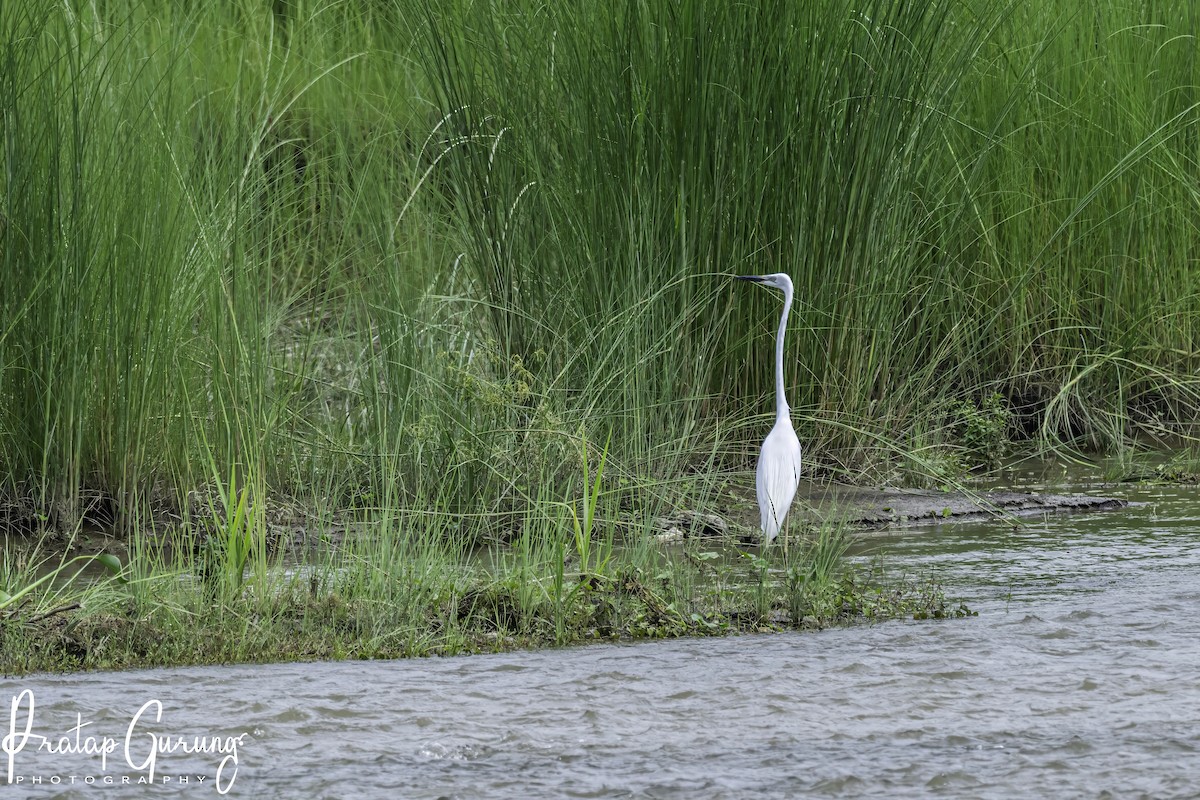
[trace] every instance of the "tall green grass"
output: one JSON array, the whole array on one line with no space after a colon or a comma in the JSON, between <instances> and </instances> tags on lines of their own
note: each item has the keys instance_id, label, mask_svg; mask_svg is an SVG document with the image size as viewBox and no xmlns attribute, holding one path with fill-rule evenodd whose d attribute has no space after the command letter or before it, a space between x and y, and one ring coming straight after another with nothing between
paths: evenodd
<instances>
[{"instance_id":1,"label":"tall green grass","mask_svg":"<svg viewBox=\"0 0 1200 800\"><path fill-rule=\"evenodd\" d=\"M812 467L853 480L900 463L929 471L928 452L955 447L953 410L1000 392L1029 436L1110 448L1141 432L1188 434L1196 418L1197 69L1191 5L1106 2L1084 12L1075 3L723 2L480 3L372 2L74 3L12 0L0 6L0 204L0 474L8 504L71 529L104 503L132 530L192 516L223 491L253 506L288 498L320 515L392 520L401 533L511 540L535 519L556 519L591 479L578 469L585 442L609 441L604 506L631 525L665 507L712 504L716 474L748 465L766 422L777 297L744 291L728 275L788 271L798 287L786 358L790 397Z\"/></svg>"},{"instance_id":2,"label":"tall green grass","mask_svg":"<svg viewBox=\"0 0 1200 800\"><path fill-rule=\"evenodd\" d=\"M1137 7L1110 3L1093 14L1068 3L957 4L831 3L627 3L551 9L514 3L486 15L470 2L430 12L425 54L460 146L451 182L479 285L491 299L491 329L522 354L555 331L553 356L608 414L646 408L633 430L686 430L713 407L740 415L771 386L768 347L777 300L742 296L721 274L784 271L794 276L799 301L789 350L792 396L820 458L855 467L883 446L884 456L946 436L946 400L1000 392L1043 437L1111 447L1141 428L1180 433L1195 421L1195 80L1190 5L1169 3L1148 20Z\"/></svg>"}]
</instances>

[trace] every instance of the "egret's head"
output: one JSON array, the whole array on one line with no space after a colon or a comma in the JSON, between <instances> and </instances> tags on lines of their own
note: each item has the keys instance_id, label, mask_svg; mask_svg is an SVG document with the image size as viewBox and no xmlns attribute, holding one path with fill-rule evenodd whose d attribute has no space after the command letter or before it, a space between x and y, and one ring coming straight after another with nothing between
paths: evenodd
<instances>
[{"instance_id":1,"label":"egret's head","mask_svg":"<svg viewBox=\"0 0 1200 800\"><path fill-rule=\"evenodd\" d=\"M767 286L779 289L786 292L792 291L793 286L790 277L785 273L776 273L772 274L757 276L737 276L738 280L752 281Z\"/></svg>"}]
</instances>

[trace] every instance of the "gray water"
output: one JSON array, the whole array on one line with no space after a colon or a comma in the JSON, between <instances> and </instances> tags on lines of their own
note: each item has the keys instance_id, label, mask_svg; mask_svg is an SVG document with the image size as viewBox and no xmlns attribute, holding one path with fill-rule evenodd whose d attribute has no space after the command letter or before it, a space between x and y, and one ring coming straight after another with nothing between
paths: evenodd
<instances>
[{"instance_id":1,"label":"gray water","mask_svg":"<svg viewBox=\"0 0 1200 800\"><path fill-rule=\"evenodd\" d=\"M1124 492L1144 504L1123 511L1051 517L1016 530L1002 523L944 525L873 535L859 550L883 550L889 570L935 576L980 614L977 618L936 622L900 621L813 633L789 633L425 660L178 669L0 680L0 702L28 688L36 698L32 732L55 740L82 721L81 735L114 741L106 770L96 755L34 752L35 742L13 756L17 785L0 791L3 797L216 797L217 765L231 753L158 755L152 793L136 782L148 774L125 763L125 735L138 708L157 698L163 707L161 723L149 712L133 728L131 760L145 761L147 732L178 737L243 736L220 776L231 797L416 798L538 797L651 798L931 797L1191 798L1200 796L1200 498L1196 488ZM24 699L16 714L18 734L30 717ZM0 709L5 734L13 719L7 704Z\"/></svg>"}]
</instances>

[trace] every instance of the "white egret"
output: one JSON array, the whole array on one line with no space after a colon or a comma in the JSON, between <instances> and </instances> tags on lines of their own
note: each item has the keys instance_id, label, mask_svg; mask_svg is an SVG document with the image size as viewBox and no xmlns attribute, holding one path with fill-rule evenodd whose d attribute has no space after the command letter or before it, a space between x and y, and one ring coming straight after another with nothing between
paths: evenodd
<instances>
[{"instance_id":1,"label":"white egret","mask_svg":"<svg viewBox=\"0 0 1200 800\"><path fill-rule=\"evenodd\" d=\"M775 355L776 421L763 443L756 471L756 485L761 523L765 543L769 544L778 534L796 493L801 467L801 447L790 418L790 410L785 397L783 364L784 358L784 343L787 321L793 298L793 285L789 276L783 272L760 276L738 276L738 280L745 280L782 290L784 294L784 303L777 334Z\"/></svg>"}]
</instances>

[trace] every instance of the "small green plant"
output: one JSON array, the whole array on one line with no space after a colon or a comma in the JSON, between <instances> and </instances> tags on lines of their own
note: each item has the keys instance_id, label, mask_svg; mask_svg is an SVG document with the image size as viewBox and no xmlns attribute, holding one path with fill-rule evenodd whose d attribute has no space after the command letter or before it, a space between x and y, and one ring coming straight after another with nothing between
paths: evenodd
<instances>
[{"instance_id":1,"label":"small green plant","mask_svg":"<svg viewBox=\"0 0 1200 800\"><path fill-rule=\"evenodd\" d=\"M265 576L266 552L265 520L254 504L254 499L266 493L259 488L256 492L234 464L230 466L227 478L223 481L217 478L219 471L210 453L209 462L216 498L210 494L205 497L207 517L201 522L206 535L198 543L201 575L212 594L226 600L237 598L241 593L246 577L247 568L253 566L257 575ZM252 562L252 555L258 557Z\"/></svg>"},{"instance_id":2,"label":"small green plant","mask_svg":"<svg viewBox=\"0 0 1200 800\"><path fill-rule=\"evenodd\" d=\"M592 478L588 457L587 439L585 435L581 439L581 455L583 475L582 494L578 506L568 501L560 505L570 512L572 537L578 562L578 570L573 585L568 582L567 564L569 559L566 538L561 532L552 531L551 566L551 592L554 608L556 638L561 641L565 640L567 624L570 619L586 611L584 607L589 605L588 594L610 581L606 571L613 552L611 533L600 542L594 541L597 505L599 501L608 448L606 444Z\"/></svg>"},{"instance_id":3,"label":"small green plant","mask_svg":"<svg viewBox=\"0 0 1200 800\"><path fill-rule=\"evenodd\" d=\"M580 561L581 576L594 572L602 573L612 553L611 537L605 537L606 546L602 545L596 553L596 564L592 564L593 538L597 504L601 494L600 489L609 446L607 441L599 460L594 477L589 484L590 473L586 435L581 444L583 473L582 496L580 503L582 518L571 505L575 545Z\"/></svg>"},{"instance_id":4,"label":"small green plant","mask_svg":"<svg viewBox=\"0 0 1200 800\"><path fill-rule=\"evenodd\" d=\"M799 624L807 617L827 619L838 616L829 600L839 575L843 570L843 560L848 544L847 529L844 523L830 522L821 526L813 537L805 539L790 549L785 558L785 585L788 608L794 623Z\"/></svg>"},{"instance_id":5,"label":"small green plant","mask_svg":"<svg viewBox=\"0 0 1200 800\"><path fill-rule=\"evenodd\" d=\"M235 495L229 498L223 511L210 506L211 518L210 535L206 543L210 557L215 561L211 565L213 571L207 575L228 596L235 596L240 590L244 581L245 569L250 556L253 542L253 519L248 504L250 487L242 487Z\"/></svg>"},{"instance_id":6,"label":"small green plant","mask_svg":"<svg viewBox=\"0 0 1200 800\"><path fill-rule=\"evenodd\" d=\"M961 400L951 401L949 408L949 415L952 432L962 446L965 455L972 467L982 466L992 468L997 467L1008 451L1009 441L1008 433L1012 420L1012 414L1003 396L997 392L992 392L977 403Z\"/></svg>"}]
</instances>

